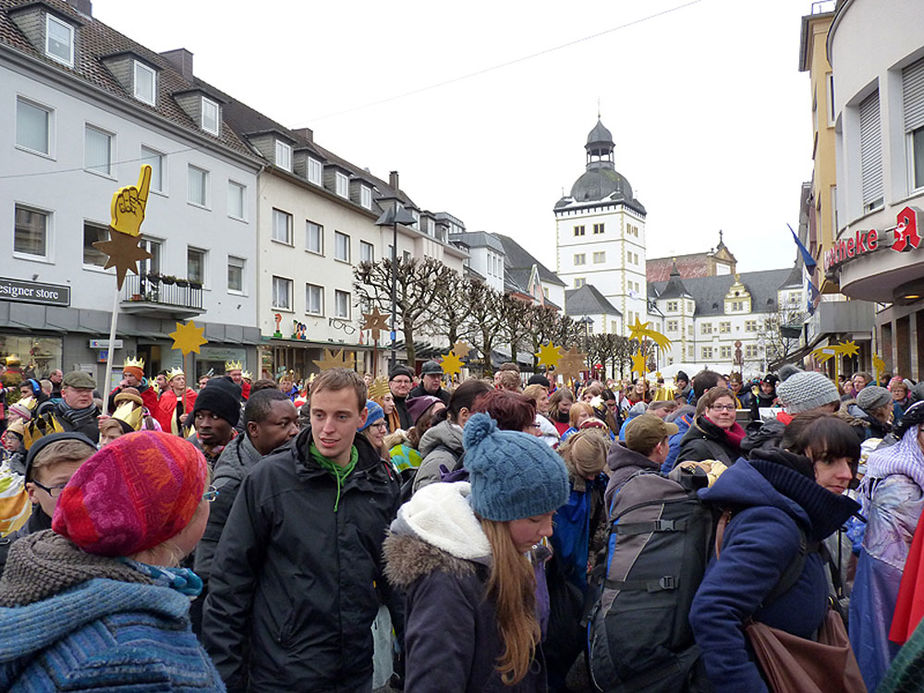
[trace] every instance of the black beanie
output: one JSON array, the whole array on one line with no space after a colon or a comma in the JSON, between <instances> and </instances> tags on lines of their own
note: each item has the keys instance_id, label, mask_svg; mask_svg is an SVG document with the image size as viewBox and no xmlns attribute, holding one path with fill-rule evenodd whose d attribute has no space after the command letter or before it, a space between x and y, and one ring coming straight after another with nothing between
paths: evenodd
<instances>
[{"instance_id":1,"label":"black beanie","mask_svg":"<svg viewBox=\"0 0 924 693\"><path fill-rule=\"evenodd\" d=\"M238 422L241 408L238 399L225 387L216 385L212 387L211 383L202 389L197 396L191 415L193 422L198 411L207 410L228 421L233 428Z\"/></svg>"}]
</instances>

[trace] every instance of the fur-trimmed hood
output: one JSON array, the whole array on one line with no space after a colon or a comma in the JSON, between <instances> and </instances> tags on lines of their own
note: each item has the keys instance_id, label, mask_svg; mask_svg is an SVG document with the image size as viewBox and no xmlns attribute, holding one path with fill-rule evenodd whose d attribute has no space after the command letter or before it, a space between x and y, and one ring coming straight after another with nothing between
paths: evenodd
<instances>
[{"instance_id":1,"label":"fur-trimmed hood","mask_svg":"<svg viewBox=\"0 0 924 693\"><path fill-rule=\"evenodd\" d=\"M383 546L386 563L386 576L393 585L405 588L424 575L438 569L457 576L473 574L477 564L491 565L490 543L469 503L471 487L468 482L432 484L422 488L400 508Z\"/></svg>"},{"instance_id":2,"label":"fur-trimmed hood","mask_svg":"<svg viewBox=\"0 0 924 693\"><path fill-rule=\"evenodd\" d=\"M862 410L857 403L856 399L851 399L842 401L836 416L854 428L870 428L870 419L867 413Z\"/></svg>"}]
</instances>

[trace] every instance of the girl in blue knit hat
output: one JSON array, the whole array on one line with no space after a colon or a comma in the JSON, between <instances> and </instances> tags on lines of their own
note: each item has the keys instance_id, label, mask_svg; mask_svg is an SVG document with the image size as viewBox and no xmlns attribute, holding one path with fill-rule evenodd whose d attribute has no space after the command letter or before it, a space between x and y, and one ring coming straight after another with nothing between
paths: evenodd
<instances>
[{"instance_id":1,"label":"girl in blue knit hat","mask_svg":"<svg viewBox=\"0 0 924 693\"><path fill-rule=\"evenodd\" d=\"M569 492L568 475L561 458L538 438L521 432L500 430L488 414L473 414L464 428L465 467L470 475L469 482L437 483L422 488L400 509L385 545L388 579L406 593L405 689L413 691L482 691L502 688L512 691L546 691L546 676L539 649L541 630L537 613L535 572L528 556L535 545L552 534L552 517L557 508L566 502Z\"/></svg>"}]
</instances>

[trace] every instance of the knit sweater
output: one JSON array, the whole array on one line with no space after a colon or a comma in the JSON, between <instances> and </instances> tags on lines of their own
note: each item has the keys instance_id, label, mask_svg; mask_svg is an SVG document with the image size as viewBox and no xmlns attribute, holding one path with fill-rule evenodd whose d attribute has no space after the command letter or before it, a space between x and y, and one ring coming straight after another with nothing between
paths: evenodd
<instances>
[{"instance_id":1,"label":"knit sweater","mask_svg":"<svg viewBox=\"0 0 924 693\"><path fill-rule=\"evenodd\" d=\"M116 560L87 554L49 530L19 540L11 550L7 568L0 582L0 683L0 690L21 691L81 690L147 690L224 691L224 687L210 660L188 627L189 598L172 589L151 584L151 579ZM95 573L104 577L87 577Z\"/></svg>"}]
</instances>

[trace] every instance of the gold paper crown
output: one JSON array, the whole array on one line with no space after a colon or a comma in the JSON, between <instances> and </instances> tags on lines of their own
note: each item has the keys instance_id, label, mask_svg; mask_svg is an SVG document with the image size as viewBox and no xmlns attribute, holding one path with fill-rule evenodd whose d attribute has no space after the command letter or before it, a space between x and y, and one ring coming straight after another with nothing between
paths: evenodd
<instances>
[{"instance_id":1,"label":"gold paper crown","mask_svg":"<svg viewBox=\"0 0 924 693\"><path fill-rule=\"evenodd\" d=\"M182 368L177 367L169 369L166 373L167 382L170 382L173 378L181 375L185 377L185 373Z\"/></svg>"},{"instance_id":2,"label":"gold paper crown","mask_svg":"<svg viewBox=\"0 0 924 693\"><path fill-rule=\"evenodd\" d=\"M50 414L45 414L32 419L24 428L23 435L23 444L26 450L30 449L34 442L46 435L64 432L63 428L54 416Z\"/></svg>"},{"instance_id":3,"label":"gold paper crown","mask_svg":"<svg viewBox=\"0 0 924 693\"><path fill-rule=\"evenodd\" d=\"M141 426L142 418L142 407L136 406L131 400L120 404L113 413L112 418L122 421L129 425L135 431L139 431Z\"/></svg>"},{"instance_id":4,"label":"gold paper crown","mask_svg":"<svg viewBox=\"0 0 924 693\"><path fill-rule=\"evenodd\" d=\"M380 376L371 383L368 388L368 397L371 399L376 399L381 398L390 393L390 390L386 376Z\"/></svg>"},{"instance_id":5,"label":"gold paper crown","mask_svg":"<svg viewBox=\"0 0 924 693\"><path fill-rule=\"evenodd\" d=\"M129 357L124 360L123 368L134 367L140 368L143 372L145 364L144 359L139 357Z\"/></svg>"},{"instance_id":6,"label":"gold paper crown","mask_svg":"<svg viewBox=\"0 0 924 693\"><path fill-rule=\"evenodd\" d=\"M243 370L242 373L242 378L245 380L252 381L253 377L253 373L247 370Z\"/></svg>"},{"instance_id":7,"label":"gold paper crown","mask_svg":"<svg viewBox=\"0 0 924 693\"><path fill-rule=\"evenodd\" d=\"M242 361L229 360L225 362L225 369L226 373L236 370L243 370L243 365Z\"/></svg>"}]
</instances>

